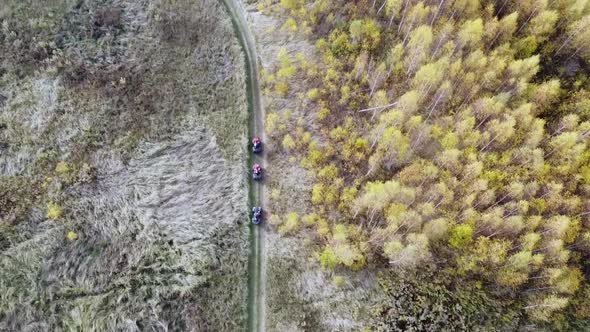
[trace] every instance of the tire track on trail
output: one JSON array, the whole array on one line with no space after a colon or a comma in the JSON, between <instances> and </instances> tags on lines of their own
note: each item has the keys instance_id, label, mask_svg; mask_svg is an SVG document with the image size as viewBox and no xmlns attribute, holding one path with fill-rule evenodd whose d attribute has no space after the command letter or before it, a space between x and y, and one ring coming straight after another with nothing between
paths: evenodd
<instances>
[{"instance_id":1,"label":"tire track on trail","mask_svg":"<svg viewBox=\"0 0 590 332\"><path fill-rule=\"evenodd\" d=\"M237 33L240 44L244 52L246 69L249 118L249 138L256 136L260 137L263 143L267 142L264 127L265 112L262 103L260 91L257 55L255 41L253 35L249 29L245 17L245 11L240 0L222 0L231 17L235 32ZM251 250L248 267L249 276L248 289L248 331L265 332L266 290L266 242L265 235L267 228L265 220L259 225L250 224L250 234ZM249 198L250 202L250 209L255 206L267 207L264 182L257 182L250 180ZM248 170L249 174L253 163L259 163L266 170L266 151L259 155L253 155L249 147Z\"/></svg>"}]
</instances>

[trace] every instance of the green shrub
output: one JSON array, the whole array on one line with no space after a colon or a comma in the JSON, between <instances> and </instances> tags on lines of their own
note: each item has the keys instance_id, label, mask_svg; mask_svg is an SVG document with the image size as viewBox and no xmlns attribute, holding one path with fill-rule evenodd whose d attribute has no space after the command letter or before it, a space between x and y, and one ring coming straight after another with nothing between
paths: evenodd
<instances>
[{"instance_id":1,"label":"green shrub","mask_svg":"<svg viewBox=\"0 0 590 332\"><path fill-rule=\"evenodd\" d=\"M472 241L473 230L471 226L465 224L459 225L455 227L451 230L451 235L449 239L449 244L456 248L463 248Z\"/></svg>"}]
</instances>

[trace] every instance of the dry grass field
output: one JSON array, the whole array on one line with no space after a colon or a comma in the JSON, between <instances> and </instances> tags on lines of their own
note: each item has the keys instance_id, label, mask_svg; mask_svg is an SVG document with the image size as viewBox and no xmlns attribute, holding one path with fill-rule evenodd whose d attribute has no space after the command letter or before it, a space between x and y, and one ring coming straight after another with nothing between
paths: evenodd
<instances>
[{"instance_id":1,"label":"dry grass field","mask_svg":"<svg viewBox=\"0 0 590 332\"><path fill-rule=\"evenodd\" d=\"M63 0L38 1L7 0L0 3L0 331L236 331L245 326L247 281L247 218L246 129L247 110L243 58L224 9L216 0L119 0L81 1Z\"/></svg>"}]
</instances>

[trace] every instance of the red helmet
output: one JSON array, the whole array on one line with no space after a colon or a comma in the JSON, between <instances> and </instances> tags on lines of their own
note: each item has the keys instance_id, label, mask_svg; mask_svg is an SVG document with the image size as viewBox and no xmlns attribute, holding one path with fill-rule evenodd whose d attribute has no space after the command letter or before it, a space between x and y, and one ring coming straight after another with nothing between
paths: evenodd
<instances>
[{"instance_id":1,"label":"red helmet","mask_svg":"<svg viewBox=\"0 0 590 332\"><path fill-rule=\"evenodd\" d=\"M252 139L252 143L255 144L259 144L261 142L259 137L255 137Z\"/></svg>"},{"instance_id":2,"label":"red helmet","mask_svg":"<svg viewBox=\"0 0 590 332\"><path fill-rule=\"evenodd\" d=\"M253 166L253 170L255 171L259 171L261 170L261 166L258 164L254 164Z\"/></svg>"}]
</instances>

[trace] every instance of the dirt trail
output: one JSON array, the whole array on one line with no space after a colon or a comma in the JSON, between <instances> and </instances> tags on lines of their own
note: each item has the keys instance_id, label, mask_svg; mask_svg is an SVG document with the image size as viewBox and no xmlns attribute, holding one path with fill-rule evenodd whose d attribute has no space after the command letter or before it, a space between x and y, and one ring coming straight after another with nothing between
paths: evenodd
<instances>
[{"instance_id":1,"label":"dirt trail","mask_svg":"<svg viewBox=\"0 0 590 332\"><path fill-rule=\"evenodd\" d=\"M259 82L258 61L255 41L246 21L245 10L240 0L223 0L230 14L246 58L247 83L250 118L249 123L251 136L259 136L263 142L267 142L264 130L265 111L262 104ZM266 243L265 234L268 226L264 223L259 226L251 225L251 241L252 249L249 266L250 279L249 283L248 308L248 331L266 332L265 316L266 300ZM252 182L250 193L251 206L267 206L265 191L265 187L262 183ZM266 154L251 156L249 166L256 162L266 169Z\"/></svg>"}]
</instances>

